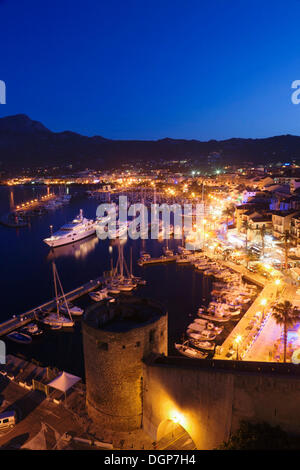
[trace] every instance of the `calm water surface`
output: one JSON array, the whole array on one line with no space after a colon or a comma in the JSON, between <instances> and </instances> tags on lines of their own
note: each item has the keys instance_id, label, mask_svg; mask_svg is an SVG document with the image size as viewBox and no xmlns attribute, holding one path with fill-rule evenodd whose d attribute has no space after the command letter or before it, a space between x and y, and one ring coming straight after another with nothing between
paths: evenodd
<instances>
[{"instance_id":1,"label":"calm water surface","mask_svg":"<svg viewBox=\"0 0 300 470\"><path fill-rule=\"evenodd\" d=\"M68 291L100 275L111 267L111 256L116 263L118 247L114 246L111 254L110 241L102 241L94 237L63 247L57 248L53 255L42 240L49 235L49 226L53 224L54 230L73 219L82 208L86 217L94 218L98 202L79 194L68 205L39 217L33 218L30 227L15 229L0 226L0 243L1 265L0 283L1 287L1 299L0 322L15 314L19 314L52 298L54 294L51 266L52 256L54 256L59 274L65 291ZM178 266L174 263L140 268L136 262L143 247L154 256L161 256L164 243L148 239L142 248L141 241L129 241L124 245L124 253L129 266L130 252L132 248L133 272L147 280L147 285L139 288L135 294L160 300L167 308L169 315L169 352L174 353L174 341L180 339L197 308L203 301L209 299L210 281L188 266ZM48 331L38 339L34 339L31 345L23 346L6 340L8 352L18 352L29 358L34 358L45 365L52 365L84 377L81 331L81 323L79 319L72 331ZM0 213L7 212L13 204L21 203L46 193L46 188L35 186L16 187L12 188L0 186ZM74 303L84 307L91 301L87 295ZM169 240L169 248L175 248L179 241ZM70 194L77 192L76 188L71 188ZM52 190L58 192L59 187Z\"/></svg>"}]
</instances>

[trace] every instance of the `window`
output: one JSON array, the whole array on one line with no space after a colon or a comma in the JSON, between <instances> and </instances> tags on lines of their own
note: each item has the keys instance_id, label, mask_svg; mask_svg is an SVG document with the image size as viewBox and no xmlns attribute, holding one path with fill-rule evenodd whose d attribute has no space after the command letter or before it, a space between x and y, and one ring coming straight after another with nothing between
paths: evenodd
<instances>
[{"instance_id":1,"label":"window","mask_svg":"<svg viewBox=\"0 0 300 470\"><path fill-rule=\"evenodd\" d=\"M8 417L7 419L3 419L3 424L6 423L10 422L9 421Z\"/></svg>"},{"instance_id":2,"label":"window","mask_svg":"<svg viewBox=\"0 0 300 470\"><path fill-rule=\"evenodd\" d=\"M140 347L141 344L140 341L137 341L135 345L135 347Z\"/></svg>"}]
</instances>

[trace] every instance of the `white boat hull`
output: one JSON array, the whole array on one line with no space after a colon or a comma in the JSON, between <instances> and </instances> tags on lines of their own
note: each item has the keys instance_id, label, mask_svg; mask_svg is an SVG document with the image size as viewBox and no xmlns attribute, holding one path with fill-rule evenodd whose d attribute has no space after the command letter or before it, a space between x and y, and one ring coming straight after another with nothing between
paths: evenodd
<instances>
[{"instance_id":1,"label":"white boat hull","mask_svg":"<svg viewBox=\"0 0 300 470\"><path fill-rule=\"evenodd\" d=\"M58 239L52 239L52 237L43 240L49 246L53 248L65 245L70 244L88 237L95 234L96 230L94 226L92 229L85 231L82 233L76 233L69 235L65 237L62 237Z\"/></svg>"}]
</instances>

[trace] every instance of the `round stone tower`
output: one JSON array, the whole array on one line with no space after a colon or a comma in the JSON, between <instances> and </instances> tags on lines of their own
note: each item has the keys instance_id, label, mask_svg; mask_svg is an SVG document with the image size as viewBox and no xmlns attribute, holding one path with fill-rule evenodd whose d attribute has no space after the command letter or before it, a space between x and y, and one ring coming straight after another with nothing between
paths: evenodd
<instances>
[{"instance_id":1,"label":"round stone tower","mask_svg":"<svg viewBox=\"0 0 300 470\"><path fill-rule=\"evenodd\" d=\"M86 312L83 324L83 337L88 413L94 422L113 431L131 431L142 426L143 398L143 359L153 353L167 354L168 333L167 328L167 314L161 307L149 300L129 296L125 296L115 302L99 306L93 306Z\"/></svg>"}]
</instances>

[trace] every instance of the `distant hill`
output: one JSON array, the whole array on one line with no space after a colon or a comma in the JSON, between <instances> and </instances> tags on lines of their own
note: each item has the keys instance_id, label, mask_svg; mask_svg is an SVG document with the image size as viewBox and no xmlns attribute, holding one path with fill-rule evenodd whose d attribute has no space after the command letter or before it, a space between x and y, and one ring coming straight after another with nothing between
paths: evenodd
<instances>
[{"instance_id":1,"label":"distant hill","mask_svg":"<svg viewBox=\"0 0 300 470\"><path fill-rule=\"evenodd\" d=\"M69 131L59 132L53 132L45 127L42 123L32 120L24 114L0 118L0 156L1 168L7 169L49 165L60 165L72 163L76 166L101 168L115 166L121 162L140 160L156 160L165 159L169 160L190 159L206 161L207 155L213 152L220 152L225 162L240 162L251 161L255 163L263 163L271 161L280 161L284 162L294 158L300 159L300 136L284 135L261 139L244 139L236 138L220 141L212 140L205 142L194 140L173 139L167 138L155 141L121 140L110 140L100 136L88 137Z\"/></svg>"}]
</instances>

